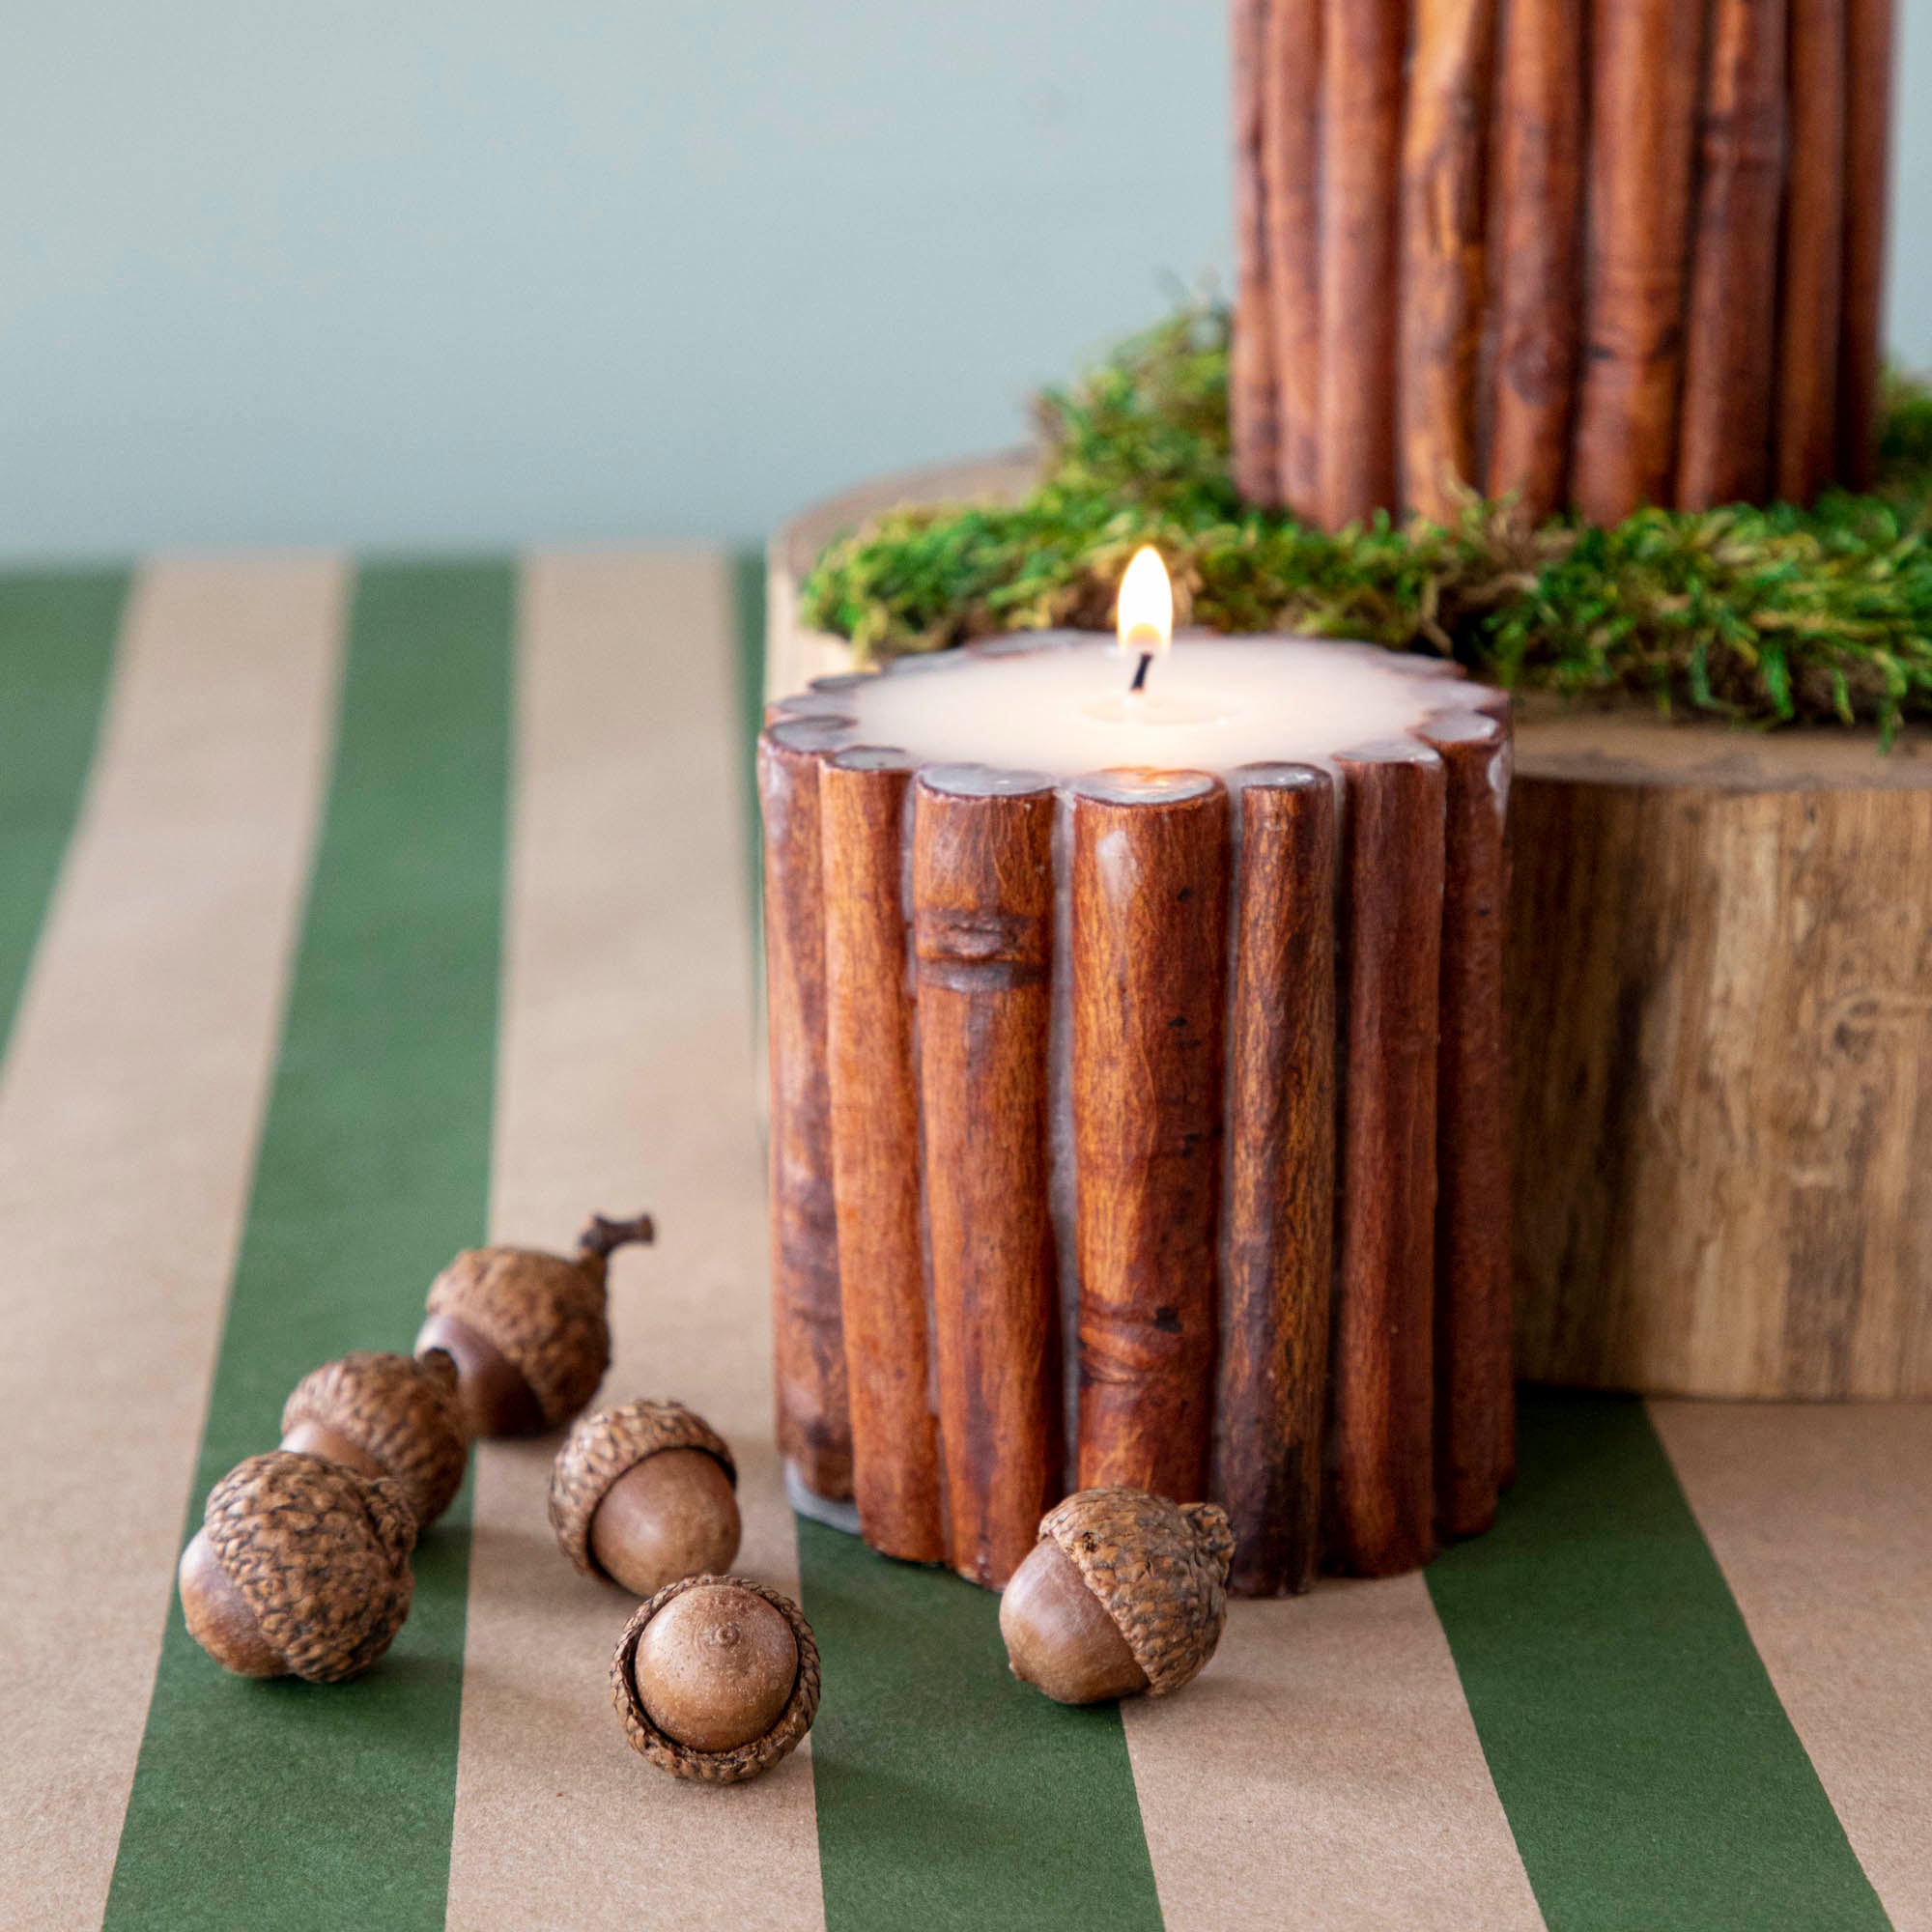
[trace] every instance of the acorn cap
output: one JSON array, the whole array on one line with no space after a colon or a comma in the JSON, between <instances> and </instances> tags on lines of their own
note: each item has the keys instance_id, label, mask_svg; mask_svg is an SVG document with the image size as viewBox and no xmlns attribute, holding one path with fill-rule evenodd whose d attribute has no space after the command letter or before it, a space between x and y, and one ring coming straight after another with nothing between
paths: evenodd
<instances>
[{"instance_id":1,"label":"acorn cap","mask_svg":"<svg viewBox=\"0 0 1932 1932\"><path fill-rule=\"evenodd\" d=\"M747 1577L697 1576L672 1581L636 1610L621 1635L611 1666L612 1700L632 1748L671 1775L716 1783L734 1783L764 1773L789 1753L810 1729L820 1697L820 1662L813 1634L799 1606L784 1595ZM792 1633L798 1652L798 1670L791 1693L776 1723L763 1737L726 1750L707 1752L681 1744L658 1728L647 1714L635 1678L636 1652L645 1626L659 1611L689 1589L727 1584L760 1597L783 1616Z\"/></svg>"},{"instance_id":2,"label":"acorn cap","mask_svg":"<svg viewBox=\"0 0 1932 1932\"><path fill-rule=\"evenodd\" d=\"M332 1430L363 1449L403 1488L420 1527L426 1528L446 1510L462 1484L468 1462L469 1440L456 1396L457 1378L454 1361L441 1350L429 1350L422 1357L356 1350L313 1371L298 1383L284 1406L281 1427L284 1436L304 1420Z\"/></svg>"},{"instance_id":3,"label":"acorn cap","mask_svg":"<svg viewBox=\"0 0 1932 1932\"><path fill-rule=\"evenodd\" d=\"M1052 1539L1067 1556L1117 1625L1155 1695L1180 1688L1197 1675L1214 1652L1225 1621L1225 1585L1235 1541L1226 1513L1212 1503L1179 1503L1126 1487L1077 1492L1049 1512L1039 1524L1039 1540Z\"/></svg>"},{"instance_id":4,"label":"acorn cap","mask_svg":"<svg viewBox=\"0 0 1932 1932\"><path fill-rule=\"evenodd\" d=\"M584 1575L607 1576L592 1554L589 1541L591 1520L608 1491L630 1469L662 1450L698 1449L716 1458L735 1489L735 1464L725 1441L699 1416L678 1402L644 1399L580 1419L571 1429L555 1459L549 1497L549 1515L562 1550Z\"/></svg>"},{"instance_id":5,"label":"acorn cap","mask_svg":"<svg viewBox=\"0 0 1932 1932\"><path fill-rule=\"evenodd\" d=\"M611 1349L603 1265L587 1266L543 1251L499 1246L461 1252L434 1280L427 1300L428 1313L456 1318L488 1338L519 1371L534 1396L548 1427L558 1427L582 1410L594 1394L609 1365Z\"/></svg>"},{"instance_id":6,"label":"acorn cap","mask_svg":"<svg viewBox=\"0 0 1932 1932\"><path fill-rule=\"evenodd\" d=\"M408 1615L414 1584L407 1558L416 1539L416 1520L400 1486L385 1477L368 1477L321 1457L278 1450L245 1459L217 1483L208 1498L203 1527L221 1568L240 1592L290 1673L318 1684L339 1682L364 1671L384 1654Z\"/></svg>"}]
</instances>

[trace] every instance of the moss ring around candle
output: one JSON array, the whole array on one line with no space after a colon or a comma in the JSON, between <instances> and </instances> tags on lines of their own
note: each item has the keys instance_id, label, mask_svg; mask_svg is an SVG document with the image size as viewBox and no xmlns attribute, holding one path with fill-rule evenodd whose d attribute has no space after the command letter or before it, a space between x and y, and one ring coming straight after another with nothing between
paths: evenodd
<instances>
[{"instance_id":1,"label":"moss ring around candle","mask_svg":"<svg viewBox=\"0 0 1932 1932\"><path fill-rule=\"evenodd\" d=\"M778 1591L744 1577L682 1577L639 1607L622 1633L611 1666L612 1700L631 1747L671 1776L718 1784L739 1783L767 1772L792 1751L812 1726L820 1694L820 1662L812 1632L799 1605Z\"/></svg>"}]
</instances>

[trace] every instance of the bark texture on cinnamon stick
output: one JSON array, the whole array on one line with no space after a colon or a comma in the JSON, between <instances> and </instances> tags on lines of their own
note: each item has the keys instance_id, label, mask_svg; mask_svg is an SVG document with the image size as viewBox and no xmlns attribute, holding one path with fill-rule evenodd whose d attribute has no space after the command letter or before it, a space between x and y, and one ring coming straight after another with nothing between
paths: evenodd
<instances>
[{"instance_id":1,"label":"bark texture on cinnamon stick","mask_svg":"<svg viewBox=\"0 0 1932 1932\"><path fill-rule=\"evenodd\" d=\"M766 728L758 744L758 779L763 825L770 1098L770 1155L777 1426L780 1448L809 1491L834 1500L851 1498L851 1440L842 1328L826 1051L823 894L818 787L821 763L840 736L838 725L809 719L781 721Z\"/></svg>"},{"instance_id":2,"label":"bark texture on cinnamon stick","mask_svg":"<svg viewBox=\"0 0 1932 1932\"><path fill-rule=\"evenodd\" d=\"M1233 472L1236 486L1247 501L1271 505L1279 502L1278 423L1269 293L1268 248L1270 234L1263 162L1264 67L1268 0L1235 0L1231 20L1235 153L1236 298L1231 343L1230 412Z\"/></svg>"},{"instance_id":3,"label":"bark texture on cinnamon stick","mask_svg":"<svg viewBox=\"0 0 1932 1932\"><path fill-rule=\"evenodd\" d=\"M1788 150L1782 233L1776 380L1775 493L1784 500L1807 504L1832 477L1836 458L1837 362L1846 154L1846 0L1789 0Z\"/></svg>"},{"instance_id":4,"label":"bark texture on cinnamon stick","mask_svg":"<svg viewBox=\"0 0 1932 1932\"><path fill-rule=\"evenodd\" d=\"M1578 343L1583 159L1583 30L1586 0L1510 0L1505 10L1493 159L1496 235L1492 248L1495 344L1486 488L1492 497L1518 492L1527 518L1539 522L1566 501Z\"/></svg>"},{"instance_id":5,"label":"bark texture on cinnamon stick","mask_svg":"<svg viewBox=\"0 0 1932 1932\"><path fill-rule=\"evenodd\" d=\"M1276 1596L1307 1589L1318 1570L1334 1222L1334 933L1335 817L1333 781L1308 766L1251 767L1236 776L1240 826L1226 1065L1228 1150L1222 1237L1222 1299L1212 1495L1227 1511L1236 1539L1230 1584L1241 1596Z\"/></svg>"},{"instance_id":6,"label":"bark texture on cinnamon stick","mask_svg":"<svg viewBox=\"0 0 1932 1932\"><path fill-rule=\"evenodd\" d=\"M1876 464L1889 203L1889 123L1893 89L1894 0L1846 0L1846 146L1841 317L1837 402L1838 479L1853 489L1869 488Z\"/></svg>"},{"instance_id":7,"label":"bark texture on cinnamon stick","mask_svg":"<svg viewBox=\"0 0 1932 1932\"><path fill-rule=\"evenodd\" d=\"M1346 784L1343 876L1346 1038L1338 1225L1340 1247L1331 1358L1334 1390L1331 1491L1325 1543L1331 1567L1377 1577L1420 1567L1435 1550L1434 1364L1433 1360L1438 1002L1444 887L1444 770L1439 756L1412 740L1364 747L1338 759Z\"/></svg>"},{"instance_id":8,"label":"bark texture on cinnamon stick","mask_svg":"<svg viewBox=\"0 0 1932 1932\"><path fill-rule=\"evenodd\" d=\"M1321 406L1319 417L1320 522L1334 529L1396 502L1395 387L1398 294L1401 136L1407 0L1323 0L1321 166Z\"/></svg>"},{"instance_id":9,"label":"bark texture on cinnamon stick","mask_svg":"<svg viewBox=\"0 0 1932 1932\"><path fill-rule=\"evenodd\" d=\"M1071 932L1072 1128L1079 1175L1077 1212L1080 1377L1078 1487L1130 1486L1181 1501L1205 1497L1211 1439L1217 1302L1216 1253L1220 1188L1229 802L1220 781L1198 774L1119 770L1072 786Z\"/></svg>"},{"instance_id":10,"label":"bark texture on cinnamon stick","mask_svg":"<svg viewBox=\"0 0 1932 1932\"><path fill-rule=\"evenodd\" d=\"M1685 287L1704 10L1684 0L1593 0L1591 21L1584 345L1573 460L1573 495L1577 508L1593 523L1615 524L1645 503L1667 506L1672 500L1685 318Z\"/></svg>"},{"instance_id":11,"label":"bark texture on cinnamon stick","mask_svg":"<svg viewBox=\"0 0 1932 1932\"><path fill-rule=\"evenodd\" d=\"M952 1565L970 1580L1000 1587L1032 1548L1041 1513L1062 1493L1065 1460L1057 1273L1049 1202L1049 1041L1054 919L1054 787L1049 780L959 767L927 767L916 781L913 890L920 1093L939 1410Z\"/></svg>"},{"instance_id":12,"label":"bark texture on cinnamon stick","mask_svg":"<svg viewBox=\"0 0 1932 1932\"><path fill-rule=\"evenodd\" d=\"M1689 510L1764 498L1769 487L1780 213L1785 178L1786 0L1713 0L1704 99L1699 117L1697 207L1693 226L1676 502Z\"/></svg>"},{"instance_id":13,"label":"bark texture on cinnamon stick","mask_svg":"<svg viewBox=\"0 0 1932 1932\"><path fill-rule=\"evenodd\" d=\"M1476 474L1475 377L1482 324L1486 219L1484 161L1493 68L1496 0L1416 0L1412 15L1406 108L1403 128L1401 315L1398 407L1404 504L1424 517L1443 522Z\"/></svg>"},{"instance_id":14,"label":"bark texture on cinnamon stick","mask_svg":"<svg viewBox=\"0 0 1932 1932\"><path fill-rule=\"evenodd\" d=\"M872 1548L908 1561L943 1561L937 1430L928 1389L927 1321L921 1229L918 1085L902 886L909 761L900 753L856 749L832 756L820 770L819 794L826 926L828 1068L843 1333L853 1448L853 1485L864 1535Z\"/></svg>"},{"instance_id":15,"label":"bark texture on cinnamon stick","mask_svg":"<svg viewBox=\"0 0 1932 1932\"><path fill-rule=\"evenodd\" d=\"M1435 1305L1435 1416L1437 1525L1443 1536L1463 1537L1488 1529L1514 1462L1514 1383L1512 1371L1510 1125L1502 980L1508 889L1505 821L1511 750L1509 724L1495 718L1469 712L1434 718L1419 733L1444 761L1445 850L1437 1081Z\"/></svg>"},{"instance_id":16,"label":"bark texture on cinnamon stick","mask_svg":"<svg viewBox=\"0 0 1932 1932\"><path fill-rule=\"evenodd\" d=\"M1321 392L1320 174L1321 96L1321 0L1269 0L1264 47L1262 154L1267 230L1268 298L1271 315L1280 499L1299 517L1316 521L1321 513L1319 458Z\"/></svg>"}]
</instances>

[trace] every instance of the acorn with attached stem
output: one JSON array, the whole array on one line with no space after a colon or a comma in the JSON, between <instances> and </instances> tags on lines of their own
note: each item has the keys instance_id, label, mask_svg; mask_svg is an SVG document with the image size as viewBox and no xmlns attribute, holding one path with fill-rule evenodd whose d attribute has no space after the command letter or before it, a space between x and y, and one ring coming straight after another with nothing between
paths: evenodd
<instances>
[{"instance_id":1,"label":"acorn with attached stem","mask_svg":"<svg viewBox=\"0 0 1932 1932\"><path fill-rule=\"evenodd\" d=\"M417 1336L417 1352L440 1348L457 1363L460 1397L471 1435L494 1436L532 1434L563 1426L588 1404L609 1366L611 1344L606 1303L609 1256L624 1245L654 1240L654 1223L648 1213L619 1221L597 1214L581 1236L575 1258L503 1245L461 1252L432 1284L427 1302L428 1317Z\"/></svg>"},{"instance_id":2,"label":"acorn with attached stem","mask_svg":"<svg viewBox=\"0 0 1932 1932\"><path fill-rule=\"evenodd\" d=\"M315 1683L335 1683L357 1675L381 1659L408 1615L414 1584L408 1559L416 1538L416 1520L400 1487L384 1475L370 1476L320 1456L277 1450L244 1460L218 1482L208 1497L203 1525L180 1559L179 1588L189 1634L214 1661L235 1674L253 1677L297 1676Z\"/></svg>"},{"instance_id":3,"label":"acorn with attached stem","mask_svg":"<svg viewBox=\"0 0 1932 1932\"><path fill-rule=\"evenodd\" d=\"M367 1475L387 1475L403 1489L422 1531L445 1511L462 1485L470 1442L457 1395L458 1379L455 1360L442 1349L429 1349L417 1357L372 1351L353 1351L309 1373L289 1396L282 1414L282 1449L326 1457Z\"/></svg>"},{"instance_id":4,"label":"acorn with attached stem","mask_svg":"<svg viewBox=\"0 0 1932 1932\"><path fill-rule=\"evenodd\" d=\"M1177 1503L1137 1490L1110 1487L1070 1495L1041 1520L1037 1543L1010 1578L1001 1601L1000 1625L1013 1674L1057 1701L1077 1705L1176 1690L1193 1679L1214 1653L1225 1622L1225 1584L1235 1544L1226 1512L1210 1503Z\"/></svg>"},{"instance_id":5,"label":"acorn with attached stem","mask_svg":"<svg viewBox=\"0 0 1932 1932\"><path fill-rule=\"evenodd\" d=\"M554 1463L548 1510L562 1551L581 1572L608 1578L645 1598L687 1575L724 1573L737 1553L740 1536L733 1459L725 1442L701 1417L676 1402L640 1400L578 1420L567 1436Z\"/></svg>"},{"instance_id":6,"label":"acorn with attached stem","mask_svg":"<svg viewBox=\"0 0 1932 1932\"><path fill-rule=\"evenodd\" d=\"M671 1583L636 1610L620 1638L611 1670L613 1701L631 1747L672 1776L717 1783L735 1783L760 1775L787 1755L811 1727L819 1697L819 1657L810 1625L797 1605L781 1593L743 1577L697 1576Z\"/></svg>"}]
</instances>

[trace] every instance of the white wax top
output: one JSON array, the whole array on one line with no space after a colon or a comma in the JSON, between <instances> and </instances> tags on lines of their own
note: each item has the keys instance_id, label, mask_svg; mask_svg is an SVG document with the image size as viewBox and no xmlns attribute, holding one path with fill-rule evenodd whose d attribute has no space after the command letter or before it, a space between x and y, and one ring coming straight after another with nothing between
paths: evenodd
<instances>
[{"instance_id":1,"label":"white wax top","mask_svg":"<svg viewBox=\"0 0 1932 1932\"><path fill-rule=\"evenodd\" d=\"M978 764L1065 777L1120 765L1221 772L1263 761L1321 763L1350 748L1402 735L1430 715L1456 706L1460 684L1445 666L1367 646L1300 639L1180 636L1151 666L1142 696L1128 693L1137 659L1094 633L1069 633L1015 641L1012 650L958 650L908 661L838 693L837 708L856 720L850 742L899 748L919 763Z\"/></svg>"}]
</instances>

